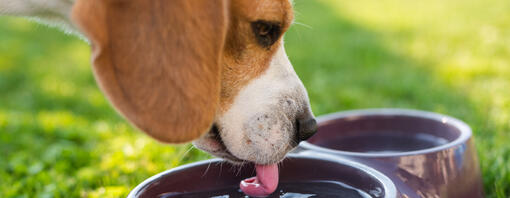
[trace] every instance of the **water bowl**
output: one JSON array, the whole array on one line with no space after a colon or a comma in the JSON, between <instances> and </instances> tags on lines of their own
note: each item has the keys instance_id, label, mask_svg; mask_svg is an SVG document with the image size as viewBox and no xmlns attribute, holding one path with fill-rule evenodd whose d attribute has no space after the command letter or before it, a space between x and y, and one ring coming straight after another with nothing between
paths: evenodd
<instances>
[{"instance_id":1,"label":"water bowl","mask_svg":"<svg viewBox=\"0 0 510 198\"><path fill-rule=\"evenodd\" d=\"M395 198L400 196L393 182L383 174L363 164L335 156L317 153L290 154L280 165L280 180L278 188L270 197L330 197ZM238 188L240 180L253 176L255 172L253 165L236 166L219 159L212 159L182 166L161 173L146 180L133 189L127 198L169 198L202 197L229 198L246 197Z\"/></svg>"},{"instance_id":2,"label":"water bowl","mask_svg":"<svg viewBox=\"0 0 510 198\"><path fill-rule=\"evenodd\" d=\"M318 117L319 128L317 133L305 142L301 143L295 153L324 153L347 158L371 167L381 172L390 178L404 197L484 197L480 171L470 127L460 120L444 115L423 111L400 109L369 109L343 112Z\"/></svg>"}]
</instances>

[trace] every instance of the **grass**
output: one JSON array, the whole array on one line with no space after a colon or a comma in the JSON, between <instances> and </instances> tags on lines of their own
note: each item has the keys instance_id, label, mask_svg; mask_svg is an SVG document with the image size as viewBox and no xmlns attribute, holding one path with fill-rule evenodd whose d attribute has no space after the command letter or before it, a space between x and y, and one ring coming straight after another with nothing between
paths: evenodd
<instances>
[{"instance_id":1,"label":"grass","mask_svg":"<svg viewBox=\"0 0 510 198\"><path fill-rule=\"evenodd\" d=\"M296 23L285 36L285 44L289 57L309 92L313 109L316 115L350 109L384 107L414 108L447 114L461 119L470 124L474 131L487 197L510 197L510 95L510 36L510 5L504 0L494 0L489 3L481 0L419 1L392 0L376 1L321 0L317 1L295 0ZM20 19L0 17L0 197L124 197L135 185L151 175L176 166L210 157L188 145L174 146L162 145L133 129L113 111L96 86L90 70L88 45L78 39L55 30Z\"/></svg>"}]
</instances>

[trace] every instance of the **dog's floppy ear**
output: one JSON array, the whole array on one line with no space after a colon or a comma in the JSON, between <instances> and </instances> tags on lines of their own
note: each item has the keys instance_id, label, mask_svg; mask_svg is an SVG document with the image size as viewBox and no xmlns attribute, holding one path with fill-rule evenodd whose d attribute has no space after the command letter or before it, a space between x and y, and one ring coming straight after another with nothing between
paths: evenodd
<instances>
[{"instance_id":1,"label":"dog's floppy ear","mask_svg":"<svg viewBox=\"0 0 510 198\"><path fill-rule=\"evenodd\" d=\"M74 22L91 42L94 75L100 87L110 101L118 111L137 127L151 136L163 142L172 143L182 143L198 138L210 128L219 104L221 62L221 56L226 34L227 22L227 5L226 1L192 0L77 0L73 8L72 17Z\"/></svg>"}]
</instances>

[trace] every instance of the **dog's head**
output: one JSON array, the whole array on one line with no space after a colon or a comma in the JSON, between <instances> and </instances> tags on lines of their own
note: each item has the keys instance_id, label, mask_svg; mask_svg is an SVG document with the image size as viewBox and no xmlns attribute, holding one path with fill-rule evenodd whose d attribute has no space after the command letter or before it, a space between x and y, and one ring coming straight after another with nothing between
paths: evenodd
<instances>
[{"instance_id":1,"label":"dog's head","mask_svg":"<svg viewBox=\"0 0 510 198\"><path fill-rule=\"evenodd\" d=\"M220 0L216 1L160 0L78 0L73 9L73 20L91 41L93 52L94 73L100 86L116 109L138 128L160 141L170 143L180 143L194 140L195 146L212 154L236 162L249 161L264 165L277 162L300 141L306 139L315 132L316 124L309 106L307 94L288 59L283 46L282 36L293 21L292 4L287 0Z\"/></svg>"}]
</instances>

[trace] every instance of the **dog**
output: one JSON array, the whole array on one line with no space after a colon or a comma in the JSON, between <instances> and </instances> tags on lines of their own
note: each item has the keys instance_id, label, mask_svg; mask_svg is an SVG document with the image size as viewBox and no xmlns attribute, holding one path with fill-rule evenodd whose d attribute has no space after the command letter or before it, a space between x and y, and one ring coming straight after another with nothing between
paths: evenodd
<instances>
[{"instance_id":1,"label":"dog","mask_svg":"<svg viewBox=\"0 0 510 198\"><path fill-rule=\"evenodd\" d=\"M182 143L191 141L198 148L234 163L251 162L264 165L278 163L292 149L315 133L317 127L305 88L293 69L284 49L282 37L293 21L292 1L286 0L76 0L0 0L0 14L37 18L47 23L59 26L68 31L77 32L90 42L92 51L93 72L99 86L116 110L133 125L150 136L164 143Z\"/></svg>"}]
</instances>

